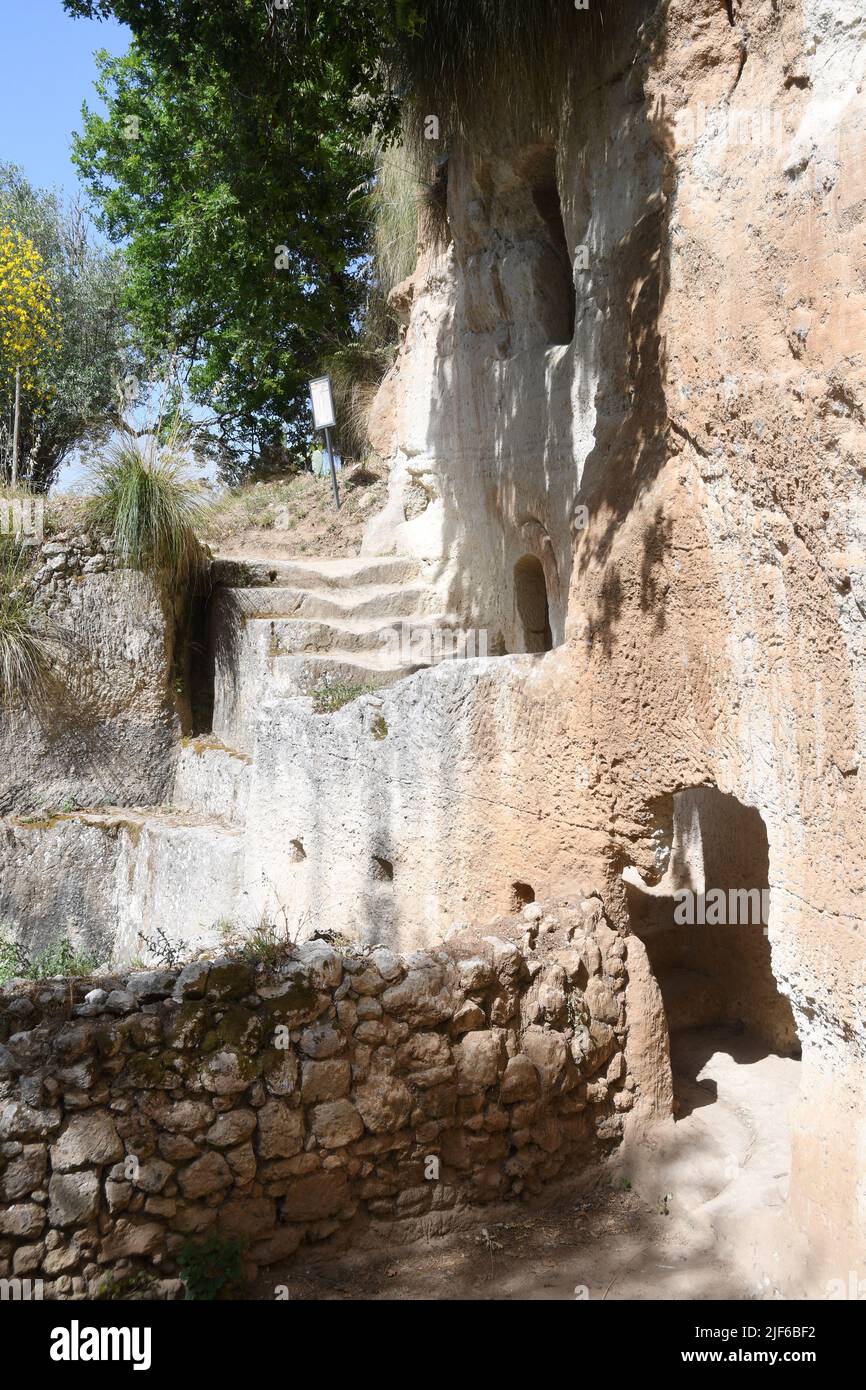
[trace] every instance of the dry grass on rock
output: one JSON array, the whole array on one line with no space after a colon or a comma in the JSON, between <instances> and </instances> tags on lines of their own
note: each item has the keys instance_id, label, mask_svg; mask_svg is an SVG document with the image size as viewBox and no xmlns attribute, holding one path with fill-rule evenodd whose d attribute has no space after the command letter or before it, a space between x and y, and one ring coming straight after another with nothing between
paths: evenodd
<instances>
[{"instance_id":1,"label":"dry grass on rock","mask_svg":"<svg viewBox=\"0 0 866 1390\"><path fill-rule=\"evenodd\" d=\"M209 507L200 538L222 555L266 554L339 558L358 555L366 523L385 503L386 477L364 464L338 473L342 505L338 513L334 507L330 478L304 474L244 485L226 493Z\"/></svg>"}]
</instances>

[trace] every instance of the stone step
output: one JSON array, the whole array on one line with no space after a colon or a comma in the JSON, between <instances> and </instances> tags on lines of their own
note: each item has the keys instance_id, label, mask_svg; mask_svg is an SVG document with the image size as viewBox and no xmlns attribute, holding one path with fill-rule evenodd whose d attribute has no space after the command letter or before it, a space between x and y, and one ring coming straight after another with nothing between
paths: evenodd
<instances>
[{"instance_id":1,"label":"stone step","mask_svg":"<svg viewBox=\"0 0 866 1390\"><path fill-rule=\"evenodd\" d=\"M436 591L429 586L396 584L376 585L370 584L331 592L276 585L269 587L236 588L222 587L216 590L213 599L214 609L231 607L240 618L309 618L330 621L351 621L368 618L405 618L432 613L441 601Z\"/></svg>"},{"instance_id":2,"label":"stone step","mask_svg":"<svg viewBox=\"0 0 866 1390\"><path fill-rule=\"evenodd\" d=\"M224 663L218 659L214 689L213 736L233 748L252 754L255 743L255 730L262 708L270 700L306 696L327 682L356 687L373 688L390 685L420 669L420 664L405 663L387 651L373 650L362 652L335 647L324 653L273 652L266 624L262 624L264 640L254 640L249 628L261 626L253 623L242 630L235 648Z\"/></svg>"},{"instance_id":3,"label":"stone step","mask_svg":"<svg viewBox=\"0 0 866 1390\"><path fill-rule=\"evenodd\" d=\"M324 654L288 654L275 660L273 666L273 679L268 698L282 698L309 694L326 684L340 683L349 686L379 688L392 685L422 669L425 663L407 663L391 659L387 653L345 651L335 648Z\"/></svg>"},{"instance_id":4,"label":"stone step","mask_svg":"<svg viewBox=\"0 0 866 1390\"><path fill-rule=\"evenodd\" d=\"M357 557L327 560L321 559L273 560L267 557L246 557L242 560L216 556L212 565L213 582L231 587L288 586L314 591L350 589L365 585L406 584L419 578L419 563L410 557Z\"/></svg>"},{"instance_id":5,"label":"stone step","mask_svg":"<svg viewBox=\"0 0 866 1390\"><path fill-rule=\"evenodd\" d=\"M248 557L243 566L227 557L215 562L214 577L218 582L211 606L210 638L214 664L213 734L230 746L251 754L262 707L269 701L301 697L328 683L366 690L392 684L445 656L464 653L449 635L457 620L437 613L439 601L435 590L419 580L419 563L405 557L362 557L332 560L308 559L270 561L262 557ZM230 817L238 814L233 782L219 756L206 757L206 767L213 770L216 787L210 788L202 768L191 762L183 764L180 786L192 804L222 808Z\"/></svg>"},{"instance_id":6,"label":"stone step","mask_svg":"<svg viewBox=\"0 0 866 1390\"><path fill-rule=\"evenodd\" d=\"M384 622L380 619L372 618L326 622L304 619L252 619L248 624L252 640L266 641L271 658L298 653L324 653L339 650L346 654L358 653L388 655L392 662L433 664L443 656L452 655L459 651L460 635L454 618L450 622L417 616L412 620Z\"/></svg>"}]
</instances>

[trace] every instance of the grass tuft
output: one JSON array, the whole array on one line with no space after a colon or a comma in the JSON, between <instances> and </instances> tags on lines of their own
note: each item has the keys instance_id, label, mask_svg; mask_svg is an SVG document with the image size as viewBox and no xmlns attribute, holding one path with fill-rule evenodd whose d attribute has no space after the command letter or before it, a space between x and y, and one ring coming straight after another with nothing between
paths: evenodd
<instances>
[{"instance_id":1,"label":"grass tuft","mask_svg":"<svg viewBox=\"0 0 866 1390\"><path fill-rule=\"evenodd\" d=\"M94 529L113 538L117 557L125 564L136 569L165 572L180 583L195 581L203 567L204 555L196 536L196 528L203 524L203 506L184 457L175 444L145 446L134 436L123 436L91 470L95 491L87 506L87 521Z\"/></svg>"},{"instance_id":2,"label":"grass tuft","mask_svg":"<svg viewBox=\"0 0 866 1390\"><path fill-rule=\"evenodd\" d=\"M367 429L371 408L384 376L391 364L394 354L394 346L373 345L362 338L335 350L325 361L323 369L331 375L336 412L339 423L339 437L344 459L362 460L368 451Z\"/></svg>"},{"instance_id":3,"label":"grass tuft","mask_svg":"<svg viewBox=\"0 0 866 1390\"><path fill-rule=\"evenodd\" d=\"M384 301L393 288L414 272L417 256L420 181L415 159L401 147L390 147L377 153L374 176L367 199L371 226L371 240L377 285Z\"/></svg>"},{"instance_id":4,"label":"grass tuft","mask_svg":"<svg viewBox=\"0 0 866 1390\"><path fill-rule=\"evenodd\" d=\"M569 0L444 0L426 0L420 8L421 23L401 36L386 58L393 87L405 94L402 128L402 140L420 153L425 151L424 124L430 112L436 114L448 146L491 133L499 149L512 140L539 139L554 135L564 108L605 63L611 61L623 33L636 33L652 7L644 0L592 0L586 9L579 9Z\"/></svg>"},{"instance_id":5,"label":"grass tuft","mask_svg":"<svg viewBox=\"0 0 866 1390\"><path fill-rule=\"evenodd\" d=\"M30 565L27 547L19 544L12 537L0 537L0 707L9 713L40 702L45 690L45 681L56 653L56 643L44 614L39 611L27 582L27 575Z\"/></svg>"}]
</instances>

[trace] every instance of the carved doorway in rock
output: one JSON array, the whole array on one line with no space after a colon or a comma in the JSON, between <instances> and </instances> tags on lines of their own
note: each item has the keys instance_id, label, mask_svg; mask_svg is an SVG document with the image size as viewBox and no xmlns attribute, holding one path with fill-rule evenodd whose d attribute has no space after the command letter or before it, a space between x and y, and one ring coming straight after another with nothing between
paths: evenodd
<instances>
[{"instance_id":1,"label":"carved doorway in rock","mask_svg":"<svg viewBox=\"0 0 866 1390\"><path fill-rule=\"evenodd\" d=\"M799 1088L800 1048L791 1005L774 973L768 930L771 906L769 844L761 813L710 785L686 789L652 808L670 851L662 854L656 883L647 881L633 869L625 869L631 929L644 945L651 979L642 999L647 1012L663 1007L663 1018L635 1020L636 1028L655 1040L655 1072L659 1102L672 1101L675 1126L654 1150L653 1180L689 1219L710 1224L715 1238L744 1245L743 1260L768 1278L765 1254L778 1246L775 1223L782 1219L791 1161L790 1117ZM666 1047L670 1056L670 1089L664 1080Z\"/></svg>"},{"instance_id":2,"label":"carved doorway in rock","mask_svg":"<svg viewBox=\"0 0 866 1390\"><path fill-rule=\"evenodd\" d=\"M546 579L541 561L535 555L527 555L517 562L514 571L514 590L519 629L523 651L531 653L551 651L553 644Z\"/></svg>"},{"instance_id":3,"label":"carved doorway in rock","mask_svg":"<svg viewBox=\"0 0 866 1390\"><path fill-rule=\"evenodd\" d=\"M644 884L634 871L626 871L632 928L642 939L662 994L671 1037L687 1029L715 1026L752 1033L781 1055L794 1055L799 1049L792 1010L774 975L768 931L770 903L768 837L760 813L712 786L686 789L671 798L669 860L657 884Z\"/></svg>"}]
</instances>

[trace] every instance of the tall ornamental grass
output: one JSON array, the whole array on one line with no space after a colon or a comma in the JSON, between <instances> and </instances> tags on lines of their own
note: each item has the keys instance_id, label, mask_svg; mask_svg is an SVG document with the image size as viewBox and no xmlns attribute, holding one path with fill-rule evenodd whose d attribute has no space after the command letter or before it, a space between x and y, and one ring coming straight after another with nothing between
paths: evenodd
<instances>
[{"instance_id":1,"label":"tall ornamental grass","mask_svg":"<svg viewBox=\"0 0 866 1390\"><path fill-rule=\"evenodd\" d=\"M90 471L95 491L87 506L87 522L101 534L113 537L117 559L135 569L166 572L179 583L193 582L202 570L204 555L196 534L204 520L204 510L184 455L171 443L162 446L155 440L144 446L136 436L123 436Z\"/></svg>"}]
</instances>

